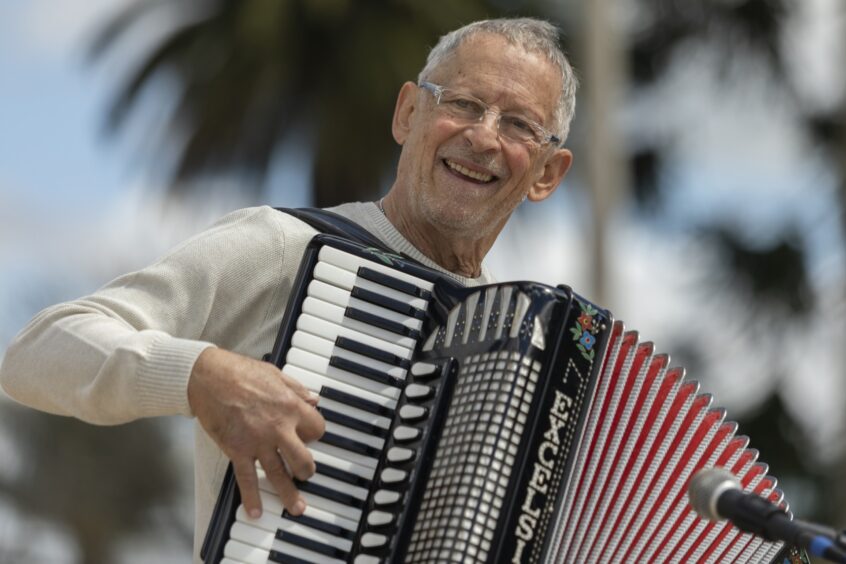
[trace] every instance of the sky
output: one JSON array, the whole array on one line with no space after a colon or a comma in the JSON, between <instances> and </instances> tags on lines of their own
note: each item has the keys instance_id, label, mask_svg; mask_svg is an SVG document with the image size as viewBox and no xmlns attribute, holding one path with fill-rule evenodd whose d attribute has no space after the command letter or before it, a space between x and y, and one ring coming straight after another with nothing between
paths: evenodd
<instances>
[{"instance_id":1,"label":"sky","mask_svg":"<svg viewBox=\"0 0 846 564\"><path fill-rule=\"evenodd\" d=\"M791 220L812 243L811 273L832 306L822 311L816 325L791 336L802 343L789 358L795 377L785 384L796 402L826 414L819 426L821 443L842 432L843 353L830 343L843 341L843 303L844 257L837 239L838 218L832 214L834 179L812 158L797 158L808 150L780 102L754 81L738 79L728 88L692 65L670 77L662 97L630 99L618 117L626 143L663 136L681 124L695 132L675 148L678 157L664 226L646 227L624 209L618 212L610 232L613 281L611 299L614 311L655 342L669 342L679 325L699 323L717 348L732 352L709 384L724 402L741 408L758 398L764 385L755 376L756 348L744 358L736 349L757 346L749 340L737 342L731 302L708 308L699 285L708 261L698 260L707 252L698 242L682 236L681 226L724 216L746 226L749 237L766 241L775 226ZM0 0L0 309L0 355L11 338L41 307L88 293L120 273L143 266L177 242L244 202L235 197L181 206L165 205L158 187L134 154L138 144L131 136L107 137L102 132L104 109L126 63L118 57L95 64L86 60L85 45L93 29L127 0ZM550 204L508 227L490 257L490 267L503 280L516 278L568 284L580 292L589 292L588 250L583 243L587 202L575 179L565 182ZM793 68L800 78L800 96L822 108L843 92L844 20L830 17L835 0L816 0L803 3L806 15L786 39L795 42ZM289 199L281 203L271 187L268 198L278 204L307 205L307 155L286 153L276 167L270 186L285 186ZM130 40L129 51L156 39L154 32ZM816 187L810 199L807 185Z\"/></svg>"}]
</instances>

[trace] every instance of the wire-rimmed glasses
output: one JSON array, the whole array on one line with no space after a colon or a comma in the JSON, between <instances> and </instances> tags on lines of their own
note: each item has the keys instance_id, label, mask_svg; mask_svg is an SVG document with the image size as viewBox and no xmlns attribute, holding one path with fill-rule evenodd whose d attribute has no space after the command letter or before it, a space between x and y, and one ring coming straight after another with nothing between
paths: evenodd
<instances>
[{"instance_id":1,"label":"wire-rimmed glasses","mask_svg":"<svg viewBox=\"0 0 846 564\"><path fill-rule=\"evenodd\" d=\"M539 147L549 143L558 146L561 142L560 138L552 133L536 122L518 114L510 113L503 113L497 109L492 109L489 104L471 95L453 89L429 82L421 81L418 86L433 94L437 107L452 118L470 123L477 123L483 120L486 114L491 113L497 115L497 129L500 136L511 141L524 144L530 147Z\"/></svg>"}]
</instances>

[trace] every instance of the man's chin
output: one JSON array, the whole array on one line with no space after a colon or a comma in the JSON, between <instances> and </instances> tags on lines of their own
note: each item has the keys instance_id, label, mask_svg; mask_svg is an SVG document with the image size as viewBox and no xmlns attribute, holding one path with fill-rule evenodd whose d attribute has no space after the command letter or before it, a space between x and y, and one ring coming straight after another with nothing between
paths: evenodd
<instances>
[{"instance_id":1,"label":"man's chin","mask_svg":"<svg viewBox=\"0 0 846 564\"><path fill-rule=\"evenodd\" d=\"M433 210L429 217L429 221L439 232L452 237L466 239L477 239L488 235L494 226L492 222L486 222L481 220L480 215L469 210L464 209L459 206L452 206L446 209Z\"/></svg>"}]
</instances>

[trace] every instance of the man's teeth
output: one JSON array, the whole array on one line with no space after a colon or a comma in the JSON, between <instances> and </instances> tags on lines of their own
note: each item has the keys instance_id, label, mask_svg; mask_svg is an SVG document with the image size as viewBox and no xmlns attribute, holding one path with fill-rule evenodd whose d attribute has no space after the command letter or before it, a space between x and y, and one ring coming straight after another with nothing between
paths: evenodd
<instances>
[{"instance_id":1,"label":"man's teeth","mask_svg":"<svg viewBox=\"0 0 846 564\"><path fill-rule=\"evenodd\" d=\"M482 182L488 182L493 179L493 175L483 173L475 172L449 160L445 160L446 164L452 169L462 174L469 177Z\"/></svg>"}]
</instances>

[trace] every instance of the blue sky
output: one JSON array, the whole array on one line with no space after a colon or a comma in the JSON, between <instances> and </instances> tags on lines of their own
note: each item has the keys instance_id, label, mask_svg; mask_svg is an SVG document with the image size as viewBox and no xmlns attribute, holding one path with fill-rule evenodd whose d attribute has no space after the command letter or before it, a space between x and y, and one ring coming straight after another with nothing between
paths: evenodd
<instances>
[{"instance_id":1,"label":"blue sky","mask_svg":"<svg viewBox=\"0 0 846 564\"><path fill-rule=\"evenodd\" d=\"M97 125L102 111L103 83L93 68L86 68L78 39L82 34L68 30L63 35L52 35L47 19L39 19L46 6L36 7L38 3L4 2L2 10L3 31L0 35L0 68L6 78L0 97L0 123L4 123L0 141L0 182L6 198L10 193L17 200L26 200L41 206L65 208L69 212L76 212L85 207L115 196L115 187L123 183L122 177L125 165L97 134Z\"/></svg>"}]
</instances>

